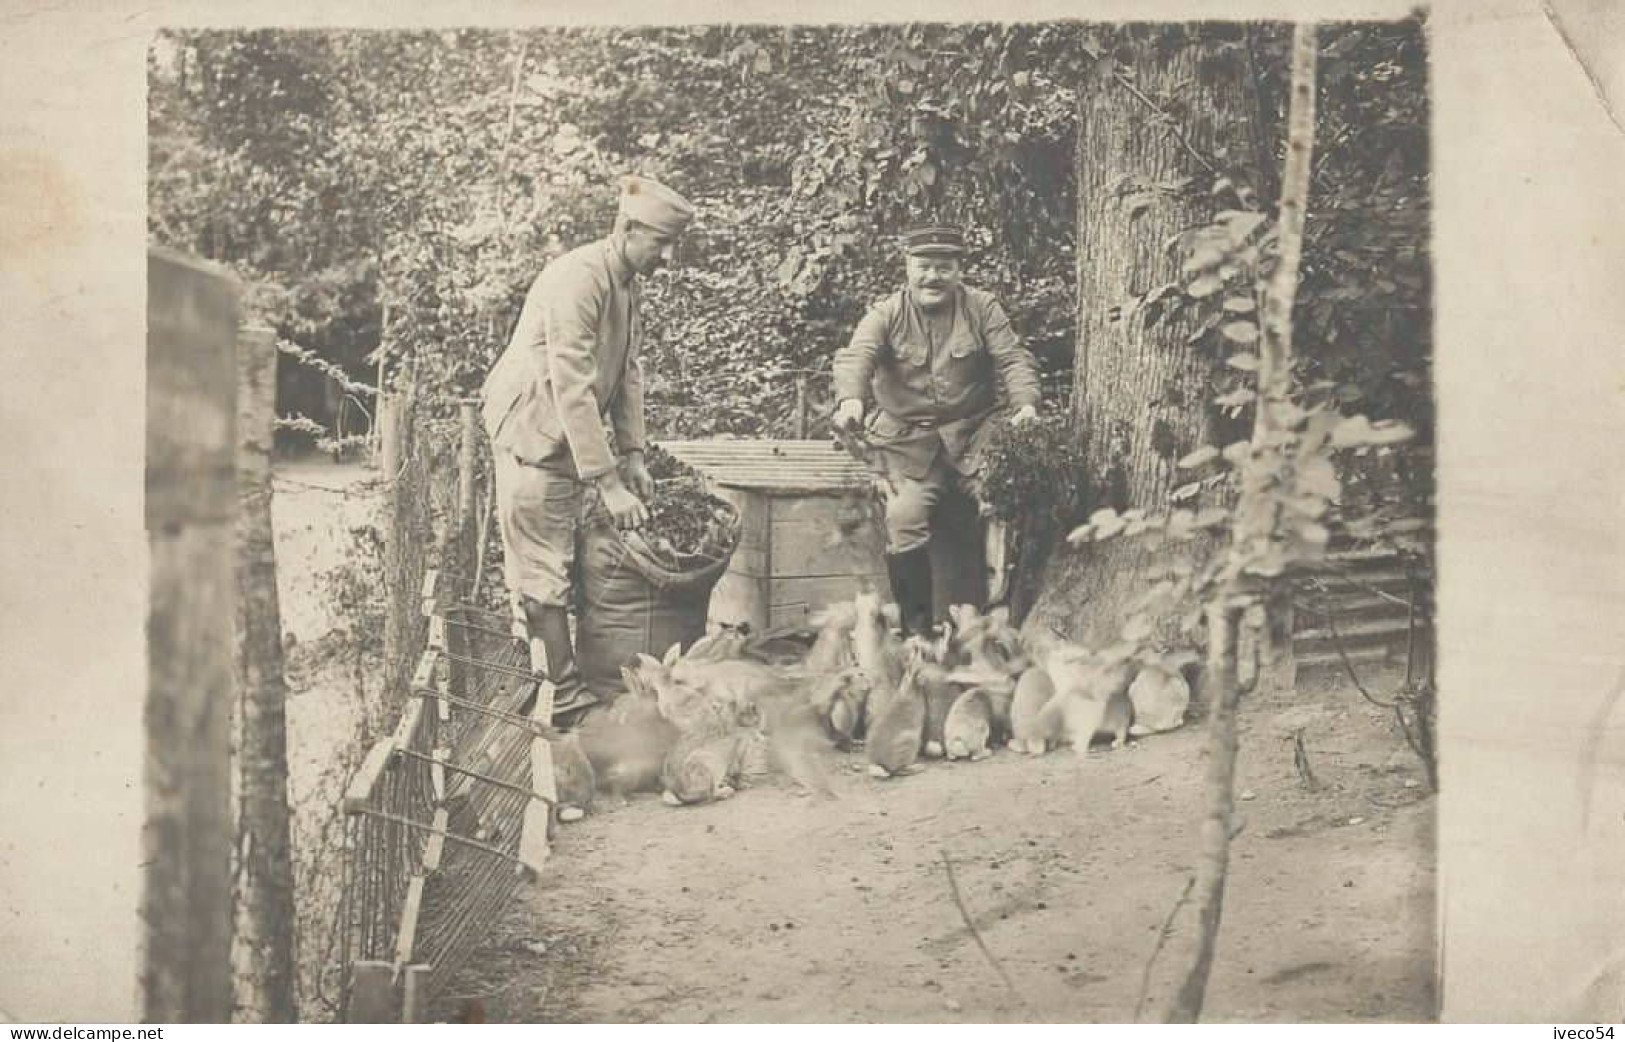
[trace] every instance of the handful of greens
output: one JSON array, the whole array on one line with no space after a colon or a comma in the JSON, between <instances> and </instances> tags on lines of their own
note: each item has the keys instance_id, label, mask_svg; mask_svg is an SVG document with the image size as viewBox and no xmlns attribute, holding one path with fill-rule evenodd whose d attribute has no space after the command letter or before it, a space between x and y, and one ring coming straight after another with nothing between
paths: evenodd
<instances>
[{"instance_id":1,"label":"handful of greens","mask_svg":"<svg viewBox=\"0 0 1625 1042\"><path fill-rule=\"evenodd\" d=\"M703 478L698 472L657 446L651 445L645 449L645 462L656 483L656 494L648 504L649 519L639 533L644 543L661 564L674 570L684 570L715 561L730 550L737 536L738 514L734 507L705 490Z\"/></svg>"},{"instance_id":2,"label":"handful of greens","mask_svg":"<svg viewBox=\"0 0 1625 1042\"><path fill-rule=\"evenodd\" d=\"M1000 417L983 452L980 493L999 519L1007 521L1042 518L1064 526L1084 511L1088 490L1086 463L1082 448L1065 415L1049 415L1021 425L1012 425Z\"/></svg>"}]
</instances>

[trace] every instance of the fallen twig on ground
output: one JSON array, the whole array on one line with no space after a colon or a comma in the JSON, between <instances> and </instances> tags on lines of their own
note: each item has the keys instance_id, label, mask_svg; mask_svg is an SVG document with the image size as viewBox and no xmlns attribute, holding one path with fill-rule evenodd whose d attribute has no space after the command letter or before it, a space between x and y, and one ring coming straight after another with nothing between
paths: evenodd
<instances>
[{"instance_id":1,"label":"fallen twig on ground","mask_svg":"<svg viewBox=\"0 0 1625 1042\"><path fill-rule=\"evenodd\" d=\"M1017 990L1004 968L986 943L964 903L953 869L953 864L946 851L942 849L941 858L945 868L952 898L966 926L985 958L1000 978L1007 989L1018 1002L1025 1005L1025 1001Z\"/></svg>"},{"instance_id":2,"label":"fallen twig on ground","mask_svg":"<svg viewBox=\"0 0 1625 1042\"><path fill-rule=\"evenodd\" d=\"M1140 1021L1149 990L1151 977L1155 963L1170 935L1172 924L1180 909L1187 902L1195 883L1195 875L1187 877L1186 883L1179 897L1171 908L1160 929L1155 947L1148 958L1143 969L1141 986L1135 1009L1134 1018L1136 1022Z\"/></svg>"}]
</instances>

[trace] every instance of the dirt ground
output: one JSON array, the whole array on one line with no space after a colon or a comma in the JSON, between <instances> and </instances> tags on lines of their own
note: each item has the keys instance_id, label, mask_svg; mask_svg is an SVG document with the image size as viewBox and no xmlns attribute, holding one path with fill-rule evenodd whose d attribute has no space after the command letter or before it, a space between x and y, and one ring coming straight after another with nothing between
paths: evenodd
<instances>
[{"instance_id":1,"label":"dirt ground","mask_svg":"<svg viewBox=\"0 0 1625 1042\"><path fill-rule=\"evenodd\" d=\"M553 859L439 1003L441 1019L529 1022L1121 1022L1133 1019L1146 960L1193 864L1204 765L1203 732L1198 726L1079 760L1069 752L1033 759L1003 751L981 764L937 764L912 777L880 782L861 772L858 756L830 753L839 798L824 800L771 780L711 806L672 809L651 796L606 809L562 831ZM1295 704L1252 704L1244 709L1239 818L1219 951L1205 1010L1209 1021L1425 1021L1434 1018L1434 801L1417 762L1389 720L1345 684L1308 678ZM1304 790L1280 727L1307 714L1306 745L1319 791ZM1007 989L976 945L952 896L943 860L951 859L964 906L1014 986ZM1401 679L1391 672L1364 678L1379 691Z\"/></svg>"},{"instance_id":2,"label":"dirt ground","mask_svg":"<svg viewBox=\"0 0 1625 1042\"><path fill-rule=\"evenodd\" d=\"M933 764L916 776L879 782L861 771L861 754L828 754L838 798L823 800L770 778L719 804L675 810L646 795L564 827L544 875L523 890L489 940L436 1003L436 1019L523 1022L1118 1022L1132 1020L1147 958L1193 864L1205 757L1200 726L1079 759L1066 751L1035 759L1003 751L980 764ZM1244 705L1237 838L1206 1019L1220 1021L1419 1021L1434 1017L1434 800L1389 715L1367 704L1341 677L1306 678L1296 699ZM320 592L320 575L341 563L343 529L370 517L365 468L314 461L278 464L275 512L284 621L297 646L290 656L290 747L302 878L314 886L332 863L325 829L357 703L350 671L318 645L333 626ZM977 947L952 896L942 859L950 858L965 908L1014 987L1007 988ZM1302 787L1283 728L1302 725L1318 792ZM312 889L300 919L319 947L329 902ZM1373 691L1391 690L1400 677L1374 671L1364 678Z\"/></svg>"}]
</instances>

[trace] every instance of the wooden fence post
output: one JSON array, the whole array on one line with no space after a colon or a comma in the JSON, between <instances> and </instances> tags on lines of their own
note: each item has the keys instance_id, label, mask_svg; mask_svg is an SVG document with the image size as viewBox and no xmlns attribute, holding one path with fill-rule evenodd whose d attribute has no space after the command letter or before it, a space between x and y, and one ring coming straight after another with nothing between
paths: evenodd
<instances>
[{"instance_id":1,"label":"wooden fence post","mask_svg":"<svg viewBox=\"0 0 1625 1042\"><path fill-rule=\"evenodd\" d=\"M236 664L240 713L237 774L239 796L237 890L237 1016L250 1023L291 1023L296 1021L294 947L295 912L289 810L285 679L271 510L271 455L275 408L277 354L274 330L262 327L244 329L238 343L239 502L237 578L238 592Z\"/></svg>"},{"instance_id":2,"label":"wooden fence post","mask_svg":"<svg viewBox=\"0 0 1625 1042\"><path fill-rule=\"evenodd\" d=\"M231 1015L231 883L230 728L233 681L237 488L235 483L238 289L235 280L221 269L155 248L148 253L148 306L146 524L149 539L151 583L148 625L149 684L145 714L146 746L142 916L142 1016L149 1022L226 1022Z\"/></svg>"},{"instance_id":3,"label":"wooden fence post","mask_svg":"<svg viewBox=\"0 0 1625 1042\"><path fill-rule=\"evenodd\" d=\"M458 488L455 518L448 531L441 558L441 566L450 580L446 588L454 592L453 599L470 589L477 558L476 544L475 479L478 428L476 406L470 401L460 405L460 439L458 459ZM462 660L468 657L473 646L465 627L457 624L467 620L453 611L454 602L440 605L451 624L445 627L446 649L450 654L448 661L448 686L453 695L466 697L469 689L468 670Z\"/></svg>"},{"instance_id":4,"label":"wooden fence post","mask_svg":"<svg viewBox=\"0 0 1625 1042\"><path fill-rule=\"evenodd\" d=\"M370 434L369 443L373 461L380 464L383 450L383 423L382 412L385 401L388 396L386 382L386 347L388 339L391 310L391 305L387 301L382 305L379 335L379 345L376 352L377 358L375 384L376 393L374 401L373 424Z\"/></svg>"},{"instance_id":5,"label":"wooden fence post","mask_svg":"<svg viewBox=\"0 0 1625 1042\"><path fill-rule=\"evenodd\" d=\"M400 396L380 393L377 410L377 418L380 434L379 458L382 475L386 481L391 480L399 473L404 449Z\"/></svg>"},{"instance_id":6,"label":"wooden fence post","mask_svg":"<svg viewBox=\"0 0 1625 1042\"><path fill-rule=\"evenodd\" d=\"M369 719L375 731L387 725L387 718L405 702L409 680L425 642L427 622L422 613L422 583L433 542L425 448L417 442L415 386L409 385L404 395L392 396L391 420L385 428L386 498L384 541L384 584L387 603L384 628L384 679L378 703L370 708Z\"/></svg>"},{"instance_id":7,"label":"wooden fence post","mask_svg":"<svg viewBox=\"0 0 1625 1042\"><path fill-rule=\"evenodd\" d=\"M397 991L394 979L394 967L387 961L366 960L355 962L351 988L351 998L346 1020L350 1023L371 1024L388 1023L398 1021L400 1004L397 999Z\"/></svg>"},{"instance_id":8,"label":"wooden fence post","mask_svg":"<svg viewBox=\"0 0 1625 1042\"><path fill-rule=\"evenodd\" d=\"M425 964L413 964L405 967L403 971L404 984L403 989L403 1009L402 1022L407 1023L427 1023L428 1007L428 983L431 967Z\"/></svg>"}]
</instances>

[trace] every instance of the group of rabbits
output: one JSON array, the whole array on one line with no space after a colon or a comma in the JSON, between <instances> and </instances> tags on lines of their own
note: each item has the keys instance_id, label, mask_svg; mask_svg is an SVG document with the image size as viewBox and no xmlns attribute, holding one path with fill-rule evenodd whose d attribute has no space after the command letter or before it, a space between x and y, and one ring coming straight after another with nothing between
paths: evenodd
<instances>
[{"instance_id":1,"label":"group of rabbits","mask_svg":"<svg viewBox=\"0 0 1625 1042\"><path fill-rule=\"evenodd\" d=\"M830 791L817 754L831 744L847 750L861 742L873 775L884 778L920 771L922 758L978 761L1002 745L1033 756L1067 744L1082 754L1097 737L1110 737L1115 748L1133 737L1180 727L1190 702L1190 682L1178 671L1114 660L1074 644L1056 641L1040 652L1026 645L1001 609L985 614L968 605L956 606L934 636L901 638L892 631L895 608L864 592L853 600L828 606L812 620L817 636L803 656L776 653L772 642L729 627L706 634L684 654L675 645L661 661L645 654L621 671L629 694L554 745L560 805L586 809L599 786L622 793L658 786L669 805L701 803L731 795L740 778L777 767L811 789Z\"/></svg>"},{"instance_id":2,"label":"group of rabbits","mask_svg":"<svg viewBox=\"0 0 1625 1042\"><path fill-rule=\"evenodd\" d=\"M1027 647L1001 608L984 615L969 605L955 606L934 638L896 638L886 621L892 606L882 606L875 594L861 594L849 605L836 605L821 616L821 640L832 633L846 633L856 671L868 683L838 687L823 714L834 740L847 745L862 736L873 775L886 777L918 771L920 758L981 760L1002 744L1018 752L1037 755L1066 744L1083 753L1097 736L1109 736L1118 747L1130 737L1180 727L1190 700L1190 685L1181 673L1110 660L1073 643L1055 641L1041 653Z\"/></svg>"}]
</instances>

